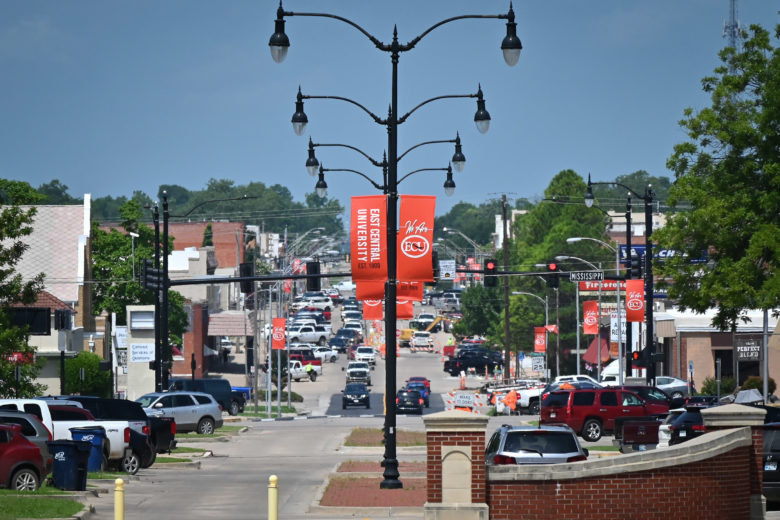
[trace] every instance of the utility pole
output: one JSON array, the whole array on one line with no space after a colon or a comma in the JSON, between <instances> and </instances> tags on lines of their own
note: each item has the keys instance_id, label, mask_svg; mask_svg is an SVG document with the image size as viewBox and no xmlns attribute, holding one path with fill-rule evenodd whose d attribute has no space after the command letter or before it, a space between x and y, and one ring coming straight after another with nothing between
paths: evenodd
<instances>
[{"instance_id":1,"label":"utility pole","mask_svg":"<svg viewBox=\"0 0 780 520\"><path fill-rule=\"evenodd\" d=\"M503 276L503 284L504 292L503 296L504 310L504 333L505 337L504 346L505 351L504 360L504 379L508 378L510 371L510 319L509 276ZM502 194L502 213L503 235L503 243L502 245L504 270L509 270L509 245L507 215L507 199L506 194Z\"/></svg>"}]
</instances>

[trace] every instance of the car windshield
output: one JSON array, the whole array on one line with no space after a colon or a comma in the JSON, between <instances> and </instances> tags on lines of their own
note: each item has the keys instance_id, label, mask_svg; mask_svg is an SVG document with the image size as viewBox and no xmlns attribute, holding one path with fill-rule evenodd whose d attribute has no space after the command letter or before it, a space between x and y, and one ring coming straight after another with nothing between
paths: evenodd
<instances>
[{"instance_id":1,"label":"car windshield","mask_svg":"<svg viewBox=\"0 0 780 520\"><path fill-rule=\"evenodd\" d=\"M367 389L365 385L358 383L349 383L351 384L347 384L345 389L345 393L366 393Z\"/></svg>"},{"instance_id":2,"label":"car windshield","mask_svg":"<svg viewBox=\"0 0 780 520\"><path fill-rule=\"evenodd\" d=\"M369 354L373 353L373 348L371 347L359 347L357 350L358 353L365 354Z\"/></svg>"},{"instance_id":3,"label":"car windshield","mask_svg":"<svg viewBox=\"0 0 780 520\"><path fill-rule=\"evenodd\" d=\"M153 396L145 395L135 400L144 408L149 408L154 401L159 397L157 396Z\"/></svg>"},{"instance_id":4,"label":"car windshield","mask_svg":"<svg viewBox=\"0 0 780 520\"><path fill-rule=\"evenodd\" d=\"M503 452L507 452L514 453L529 450L541 453L569 453L579 451L573 434L565 431L557 432L545 430L537 430L533 431L509 432L503 447Z\"/></svg>"},{"instance_id":5,"label":"car windshield","mask_svg":"<svg viewBox=\"0 0 780 520\"><path fill-rule=\"evenodd\" d=\"M366 370L369 368L368 363L364 362L353 362L349 364L348 369L352 370L353 369L362 369Z\"/></svg>"}]
</instances>

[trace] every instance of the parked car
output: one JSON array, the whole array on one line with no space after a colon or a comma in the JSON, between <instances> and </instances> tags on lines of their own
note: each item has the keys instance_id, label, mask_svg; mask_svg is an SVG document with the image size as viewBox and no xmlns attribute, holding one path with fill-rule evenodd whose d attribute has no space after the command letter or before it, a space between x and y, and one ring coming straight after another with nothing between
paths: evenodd
<instances>
[{"instance_id":1,"label":"parked car","mask_svg":"<svg viewBox=\"0 0 780 520\"><path fill-rule=\"evenodd\" d=\"M690 389L687 381L667 376L656 376L656 386L672 398L681 398L687 395L695 394L695 389L691 384Z\"/></svg>"},{"instance_id":2,"label":"parked car","mask_svg":"<svg viewBox=\"0 0 780 520\"><path fill-rule=\"evenodd\" d=\"M780 469L777 462L780 461L780 423L775 422L765 424L763 432L763 441L762 445L763 453L763 493L768 503L776 503L780 502Z\"/></svg>"},{"instance_id":3,"label":"parked car","mask_svg":"<svg viewBox=\"0 0 780 520\"><path fill-rule=\"evenodd\" d=\"M0 410L0 423L13 424L18 424L21 428L21 434L39 448L46 469L50 471L53 461L48 448L47 442L52 440L52 434L44 424L35 416L31 414L14 410Z\"/></svg>"},{"instance_id":4,"label":"parked car","mask_svg":"<svg viewBox=\"0 0 780 520\"><path fill-rule=\"evenodd\" d=\"M429 407L430 402L429 399L430 393L424 382L410 382L406 384L405 390L414 391L418 391L423 398L425 408L426 407Z\"/></svg>"},{"instance_id":5,"label":"parked car","mask_svg":"<svg viewBox=\"0 0 780 520\"><path fill-rule=\"evenodd\" d=\"M240 412L240 402L233 399L232 388L229 381L222 378L171 378L169 386L169 390L174 391L180 391L201 392L209 394L216 400L223 410L234 416Z\"/></svg>"},{"instance_id":6,"label":"parked car","mask_svg":"<svg viewBox=\"0 0 780 520\"><path fill-rule=\"evenodd\" d=\"M313 354L322 361L328 361L334 363L338 360L339 354L338 350L330 346L316 346L312 348Z\"/></svg>"},{"instance_id":7,"label":"parked car","mask_svg":"<svg viewBox=\"0 0 780 520\"><path fill-rule=\"evenodd\" d=\"M571 428L565 425L519 426L502 425L492 435L486 447L485 458L487 465L525 464L550 464L572 462L587 460L588 450L581 447L576 434Z\"/></svg>"},{"instance_id":8,"label":"parked car","mask_svg":"<svg viewBox=\"0 0 780 520\"><path fill-rule=\"evenodd\" d=\"M424 401L422 396L418 391L410 390L398 390L396 397L396 409L397 413L401 413L422 415L423 411Z\"/></svg>"},{"instance_id":9,"label":"parked car","mask_svg":"<svg viewBox=\"0 0 780 520\"><path fill-rule=\"evenodd\" d=\"M603 386L593 378L587 375L561 375L563 376L558 376L553 380L556 382L580 382L587 381L593 383L596 388Z\"/></svg>"},{"instance_id":10,"label":"parked car","mask_svg":"<svg viewBox=\"0 0 780 520\"><path fill-rule=\"evenodd\" d=\"M540 424L565 423L587 440L591 442L598 441L605 431L613 431L615 419L619 417L649 417L668 413L668 405L644 400L634 393L626 390L603 388L601 389L588 389L560 390L547 393L542 401L540 416Z\"/></svg>"},{"instance_id":11,"label":"parked car","mask_svg":"<svg viewBox=\"0 0 780 520\"><path fill-rule=\"evenodd\" d=\"M343 391L342 404L342 408L345 409L349 406L360 405L370 409L370 394L367 386L363 383L356 383L348 383Z\"/></svg>"},{"instance_id":12,"label":"parked car","mask_svg":"<svg viewBox=\"0 0 780 520\"><path fill-rule=\"evenodd\" d=\"M9 488L18 491L33 491L39 488L42 480L46 477L47 473L41 453L38 447L26 438L22 433L22 427L17 424L0 424L0 487Z\"/></svg>"},{"instance_id":13,"label":"parked car","mask_svg":"<svg viewBox=\"0 0 780 520\"><path fill-rule=\"evenodd\" d=\"M669 445L676 445L704 434L707 430L700 412L705 406L688 406L684 412L678 415L668 423L668 429L670 433Z\"/></svg>"},{"instance_id":14,"label":"parked car","mask_svg":"<svg viewBox=\"0 0 780 520\"><path fill-rule=\"evenodd\" d=\"M194 431L200 434L212 434L217 429L222 427L223 421L220 407L214 398L209 394L199 392L174 391L170 392L146 394L136 400L143 408L147 415L156 416L172 417L176 422L177 430L183 432Z\"/></svg>"},{"instance_id":15,"label":"parked car","mask_svg":"<svg viewBox=\"0 0 780 520\"><path fill-rule=\"evenodd\" d=\"M684 407L670 410L669 414L664 418L658 430L658 443L656 447L659 448L669 447L672 433L670 427L672 422L680 415L685 412Z\"/></svg>"}]
</instances>

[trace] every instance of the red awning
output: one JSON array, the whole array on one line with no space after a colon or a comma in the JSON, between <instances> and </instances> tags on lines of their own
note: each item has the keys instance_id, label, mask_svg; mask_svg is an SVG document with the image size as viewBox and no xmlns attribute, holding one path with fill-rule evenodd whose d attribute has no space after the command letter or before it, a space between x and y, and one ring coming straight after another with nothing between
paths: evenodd
<instances>
[{"instance_id":1,"label":"red awning","mask_svg":"<svg viewBox=\"0 0 780 520\"><path fill-rule=\"evenodd\" d=\"M587 350L581 358L586 362L594 365L598 365L598 358L599 344L600 342L601 360L602 365L611 360L609 345L609 329L601 333L600 338L594 338Z\"/></svg>"}]
</instances>

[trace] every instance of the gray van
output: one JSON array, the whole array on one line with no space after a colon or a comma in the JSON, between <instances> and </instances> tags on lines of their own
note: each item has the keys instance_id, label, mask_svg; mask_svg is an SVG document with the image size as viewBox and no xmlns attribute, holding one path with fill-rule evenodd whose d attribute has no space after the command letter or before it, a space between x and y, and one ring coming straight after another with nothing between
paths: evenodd
<instances>
[{"instance_id":1,"label":"gray van","mask_svg":"<svg viewBox=\"0 0 780 520\"><path fill-rule=\"evenodd\" d=\"M217 401L224 411L226 411L232 415L236 415L240 412L238 404L233 404L231 384L225 379L202 379L180 378L172 378L170 382L169 390L204 392L211 395Z\"/></svg>"}]
</instances>

